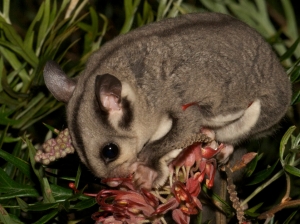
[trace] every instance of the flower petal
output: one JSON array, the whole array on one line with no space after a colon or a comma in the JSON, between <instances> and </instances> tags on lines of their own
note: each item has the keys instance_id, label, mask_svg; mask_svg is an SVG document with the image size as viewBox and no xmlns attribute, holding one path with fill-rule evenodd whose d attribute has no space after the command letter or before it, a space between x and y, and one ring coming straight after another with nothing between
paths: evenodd
<instances>
[{"instance_id":1,"label":"flower petal","mask_svg":"<svg viewBox=\"0 0 300 224\"><path fill-rule=\"evenodd\" d=\"M112 215L112 213L103 211L101 212L97 212L93 214L91 218L96 221L96 224L100 224L104 223L109 224L114 223L118 224L122 224L124 222L116 220Z\"/></svg>"},{"instance_id":2,"label":"flower petal","mask_svg":"<svg viewBox=\"0 0 300 224\"><path fill-rule=\"evenodd\" d=\"M208 146L205 147L201 149L201 150L203 158L208 159L212 158L213 157L218 153L219 153L219 150L216 150Z\"/></svg>"},{"instance_id":3,"label":"flower petal","mask_svg":"<svg viewBox=\"0 0 300 224\"><path fill-rule=\"evenodd\" d=\"M201 211L202 209L202 204L198 198L197 197L193 197L194 202Z\"/></svg>"},{"instance_id":4,"label":"flower petal","mask_svg":"<svg viewBox=\"0 0 300 224\"><path fill-rule=\"evenodd\" d=\"M190 147L186 147L188 148L183 149L181 153L172 161L172 165L175 167L180 167L184 165L185 161L187 156L192 153L192 148Z\"/></svg>"},{"instance_id":5,"label":"flower petal","mask_svg":"<svg viewBox=\"0 0 300 224\"><path fill-rule=\"evenodd\" d=\"M179 181L178 181L174 182L174 183L172 187L172 191L175 196L175 198L176 198L178 202L183 201L189 201L190 197L191 197L183 183Z\"/></svg>"},{"instance_id":6,"label":"flower petal","mask_svg":"<svg viewBox=\"0 0 300 224\"><path fill-rule=\"evenodd\" d=\"M164 214L169 211L172 210L173 210L179 206L179 204L177 200L175 200L177 199L173 197L169 199L167 199L169 200L165 203L158 206L156 210L152 215L163 214Z\"/></svg>"},{"instance_id":7,"label":"flower petal","mask_svg":"<svg viewBox=\"0 0 300 224\"><path fill-rule=\"evenodd\" d=\"M198 178L200 174L199 172L195 173L198 175L192 177L188 179L186 183L186 187L189 193L193 196L197 197L199 194L201 190L201 188L200 183L197 178Z\"/></svg>"},{"instance_id":8,"label":"flower petal","mask_svg":"<svg viewBox=\"0 0 300 224\"><path fill-rule=\"evenodd\" d=\"M189 224L190 218L191 217L185 214L179 209L175 209L172 213L172 217L174 221L178 224Z\"/></svg>"},{"instance_id":9,"label":"flower petal","mask_svg":"<svg viewBox=\"0 0 300 224\"><path fill-rule=\"evenodd\" d=\"M201 150L202 144L198 144L193 147L193 152L195 156L195 160L197 161L201 159L202 159L202 148Z\"/></svg>"},{"instance_id":10,"label":"flower petal","mask_svg":"<svg viewBox=\"0 0 300 224\"><path fill-rule=\"evenodd\" d=\"M180 210L185 214L189 215L193 215L198 214L199 211L198 210L195 206L195 204L193 200L192 203L188 203L184 204L181 205Z\"/></svg>"},{"instance_id":11,"label":"flower petal","mask_svg":"<svg viewBox=\"0 0 300 224\"><path fill-rule=\"evenodd\" d=\"M188 154L185 159L184 166L189 167L193 166L196 160L195 159L195 155L192 150L191 153Z\"/></svg>"},{"instance_id":12,"label":"flower petal","mask_svg":"<svg viewBox=\"0 0 300 224\"><path fill-rule=\"evenodd\" d=\"M143 188L141 190L142 194L147 202L153 207L155 208L159 205L159 201L158 198L155 197L152 193L147 190Z\"/></svg>"},{"instance_id":13,"label":"flower petal","mask_svg":"<svg viewBox=\"0 0 300 224\"><path fill-rule=\"evenodd\" d=\"M205 172L208 177L207 181L206 179L206 184L209 189L213 187L214 183L214 179L216 170L216 163L215 159L211 159L213 160L207 161L206 166Z\"/></svg>"}]
</instances>

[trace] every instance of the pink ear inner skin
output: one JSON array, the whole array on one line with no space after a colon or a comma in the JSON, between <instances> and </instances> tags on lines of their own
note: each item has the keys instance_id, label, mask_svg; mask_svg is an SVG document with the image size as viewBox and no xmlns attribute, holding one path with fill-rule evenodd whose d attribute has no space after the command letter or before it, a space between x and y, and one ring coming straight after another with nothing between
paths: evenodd
<instances>
[{"instance_id":1,"label":"pink ear inner skin","mask_svg":"<svg viewBox=\"0 0 300 224\"><path fill-rule=\"evenodd\" d=\"M101 98L100 96L102 104L108 111L115 110L119 110L121 109L119 103L118 104L119 98L113 94L108 94L110 95L102 93L101 94Z\"/></svg>"}]
</instances>

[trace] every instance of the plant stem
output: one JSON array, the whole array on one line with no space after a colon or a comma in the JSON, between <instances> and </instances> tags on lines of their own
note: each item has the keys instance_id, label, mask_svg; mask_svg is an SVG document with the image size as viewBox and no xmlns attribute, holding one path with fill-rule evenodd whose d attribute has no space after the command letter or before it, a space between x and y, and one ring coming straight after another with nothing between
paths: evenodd
<instances>
[{"instance_id":1,"label":"plant stem","mask_svg":"<svg viewBox=\"0 0 300 224\"><path fill-rule=\"evenodd\" d=\"M270 179L257 188L256 188L254 192L245 199L241 204L241 206L242 206L249 202L249 201L266 187L279 178L284 174L284 170L282 170L277 173Z\"/></svg>"},{"instance_id":2,"label":"plant stem","mask_svg":"<svg viewBox=\"0 0 300 224\"><path fill-rule=\"evenodd\" d=\"M285 173L287 186L286 192L281 201L282 203L289 200L290 199L289 194L290 196L290 191L291 187L290 178L289 174Z\"/></svg>"},{"instance_id":3,"label":"plant stem","mask_svg":"<svg viewBox=\"0 0 300 224\"><path fill-rule=\"evenodd\" d=\"M281 203L278 205L274 207L266 212L262 213L259 217L258 215L258 219L266 219L272 216L277 212L285 208L299 206L300 204L300 199L295 200L289 201L282 203Z\"/></svg>"},{"instance_id":4,"label":"plant stem","mask_svg":"<svg viewBox=\"0 0 300 224\"><path fill-rule=\"evenodd\" d=\"M249 202L249 201L266 187L276 180L282 176L285 172L286 171L282 170L277 173L270 179L257 188L256 188L254 192L245 199L241 204L241 206L242 206ZM300 164L300 159L297 160L293 162L294 163L290 165L295 166L296 166Z\"/></svg>"},{"instance_id":5,"label":"plant stem","mask_svg":"<svg viewBox=\"0 0 300 224\"><path fill-rule=\"evenodd\" d=\"M5 20L8 24L11 24L10 17L9 19L10 4L10 0L4 0L3 5L3 16Z\"/></svg>"}]
</instances>

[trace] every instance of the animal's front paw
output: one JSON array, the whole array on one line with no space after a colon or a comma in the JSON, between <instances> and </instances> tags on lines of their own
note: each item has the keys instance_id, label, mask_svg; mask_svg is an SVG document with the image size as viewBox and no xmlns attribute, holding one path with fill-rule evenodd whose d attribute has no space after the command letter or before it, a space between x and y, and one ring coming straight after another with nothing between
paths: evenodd
<instances>
[{"instance_id":1,"label":"animal's front paw","mask_svg":"<svg viewBox=\"0 0 300 224\"><path fill-rule=\"evenodd\" d=\"M233 145L227 144L226 145L225 143L224 148L220 149L222 150L217 154L216 158L219 164L223 164L227 163L232 153L233 153L234 149Z\"/></svg>"},{"instance_id":2,"label":"animal's front paw","mask_svg":"<svg viewBox=\"0 0 300 224\"><path fill-rule=\"evenodd\" d=\"M229 144L223 144L223 146L219 153L217 154L216 158L219 164L223 164L227 163L230 157L234 150L234 149L233 145ZM201 133L205 134L213 140L206 146L208 146L214 149L218 149L217 148L219 144L216 142L215 137L215 133L213 130L205 128L202 128L201 131Z\"/></svg>"},{"instance_id":3,"label":"animal's front paw","mask_svg":"<svg viewBox=\"0 0 300 224\"><path fill-rule=\"evenodd\" d=\"M153 183L154 183L158 175L158 173L149 167L142 164L138 164L134 173L133 180L135 187L138 189L144 188L149 190L153 187Z\"/></svg>"}]
</instances>

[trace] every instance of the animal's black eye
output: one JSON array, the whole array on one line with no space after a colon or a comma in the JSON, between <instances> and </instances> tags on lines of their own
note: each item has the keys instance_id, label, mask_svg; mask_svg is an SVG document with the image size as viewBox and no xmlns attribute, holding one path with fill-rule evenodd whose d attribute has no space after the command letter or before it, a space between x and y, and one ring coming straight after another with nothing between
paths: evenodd
<instances>
[{"instance_id":1,"label":"animal's black eye","mask_svg":"<svg viewBox=\"0 0 300 224\"><path fill-rule=\"evenodd\" d=\"M109 162L116 159L118 157L119 153L119 148L116 144L112 143L110 143L106 145L102 148L101 154L102 158L107 162Z\"/></svg>"}]
</instances>

